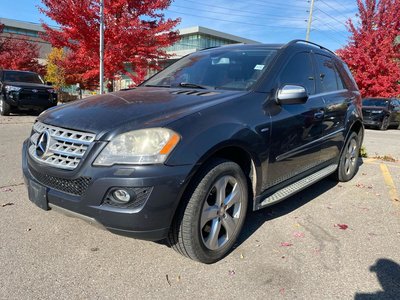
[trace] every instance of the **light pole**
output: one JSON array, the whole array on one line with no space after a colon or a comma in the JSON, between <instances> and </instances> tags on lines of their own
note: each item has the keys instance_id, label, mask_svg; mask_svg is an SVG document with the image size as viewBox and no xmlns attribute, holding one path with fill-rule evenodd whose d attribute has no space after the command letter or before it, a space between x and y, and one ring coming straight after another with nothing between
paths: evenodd
<instances>
[{"instance_id":1,"label":"light pole","mask_svg":"<svg viewBox=\"0 0 400 300\"><path fill-rule=\"evenodd\" d=\"M100 55L100 94L104 94L104 0L100 0L100 47L99 51Z\"/></svg>"},{"instance_id":2,"label":"light pole","mask_svg":"<svg viewBox=\"0 0 400 300\"><path fill-rule=\"evenodd\" d=\"M314 5L314 0L311 0L310 8L310 12L308 22L306 36L306 41L309 41L310 32L311 28L312 21L312 17Z\"/></svg>"}]
</instances>

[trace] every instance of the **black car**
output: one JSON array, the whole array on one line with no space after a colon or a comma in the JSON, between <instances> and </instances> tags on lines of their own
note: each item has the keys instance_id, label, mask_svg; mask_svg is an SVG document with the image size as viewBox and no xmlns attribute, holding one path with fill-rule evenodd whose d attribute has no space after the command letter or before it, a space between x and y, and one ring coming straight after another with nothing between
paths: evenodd
<instances>
[{"instance_id":1,"label":"black car","mask_svg":"<svg viewBox=\"0 0 400 300\"><path fill-rule=\"evenodd\" d=\"M386 130L389 128L395 128L399 127L400 123L400 100L395 98L364 98L362 102L363 108L362 107L364 125L370 127L375 127L381 130Z\"/></svg>"},{"instance_id":2,"label":"black car","mask_svg":"<svg viewBox=\"0 0 400 300\"><path fill-rule=\"evenodd\" d=\"M41 77L37 73L25 71L7 70L0 70L0 114L4 116L8 115L12 112L17 112L23 110L30 110L41 111L57 105L57 93L51 86L45 85Z\"/></svg>"},{"instance_id":3,"label":"black car","mask_svg":"<svg viewBox=\"0 0 400 300\"><path fill-rule=\"evenodd\" d=\"M330 175L340 181L349 181L357 171L357 161L364 131L362 120L360 93L346 65L331 52L320 46L302 41L294 41L284 45L233 45L199 51L183 58L134 89L94 97L48 110L37 119L31 135L23 144L23 171L30 200L45 210L54 208L100 224L112 232L147 240L167 239L170 245L181 254L204 263L211 263L220 259L229 252L241 231L247 210L258 210L278 202Z\"/></svg>"}]
</instances>

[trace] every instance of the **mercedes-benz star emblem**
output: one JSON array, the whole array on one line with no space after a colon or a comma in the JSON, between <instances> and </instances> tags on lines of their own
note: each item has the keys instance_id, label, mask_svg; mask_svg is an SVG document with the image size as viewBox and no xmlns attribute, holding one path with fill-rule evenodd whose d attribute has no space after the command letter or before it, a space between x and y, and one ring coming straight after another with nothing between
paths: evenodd
<instances>
[{"instance_id":1,"label":"mercedes-benz star emblem","mask_svg":"<svg viewBox=\"0 0 400 300\"><path fill-rule=\"evenodd\" d=\"M44 131L39 135L38 140L36 147L36 155L41 158L43 158L46 154L47 151L49 147L50 141L50 135L48 131Z\"/></svg>"}]
</instances>

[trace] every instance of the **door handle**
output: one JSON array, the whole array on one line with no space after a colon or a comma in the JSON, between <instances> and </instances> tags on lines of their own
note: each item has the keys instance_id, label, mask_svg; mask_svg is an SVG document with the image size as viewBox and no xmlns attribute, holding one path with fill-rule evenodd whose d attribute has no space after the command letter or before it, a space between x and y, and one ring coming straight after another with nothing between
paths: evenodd
<instances>
[{"instance_id":1,"label":"door handle","mask_svg":"<svg viewBox=\"0 0 400 300\"><path fill-rule=\"evenodd\" d=\"M319 120L323 118L325 113L323 112L325 111L321 110L315 113L314 114L314 119L315 119Z\"/></svg>"}]
</instances>

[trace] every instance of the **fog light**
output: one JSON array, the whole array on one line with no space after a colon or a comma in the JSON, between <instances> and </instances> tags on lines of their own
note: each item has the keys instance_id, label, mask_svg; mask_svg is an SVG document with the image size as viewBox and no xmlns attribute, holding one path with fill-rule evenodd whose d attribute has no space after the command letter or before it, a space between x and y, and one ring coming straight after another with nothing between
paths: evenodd
<instances>
[{"instance_id":1,"label":"fog light","mask_svg":"<svg viewBox=\"0 0 400 300\"><path fill-rule=\"evenodd\" d=\"M112 192L113 199L117 202L123 203L127 203L131 200L131 196L130 196L129 192L123 189L117 189Z\"/></svg>"}]
</instances>

